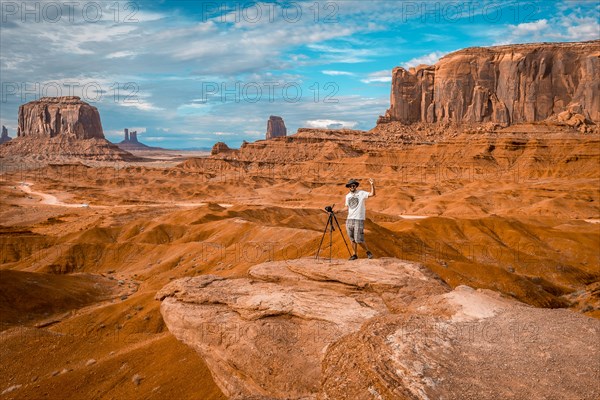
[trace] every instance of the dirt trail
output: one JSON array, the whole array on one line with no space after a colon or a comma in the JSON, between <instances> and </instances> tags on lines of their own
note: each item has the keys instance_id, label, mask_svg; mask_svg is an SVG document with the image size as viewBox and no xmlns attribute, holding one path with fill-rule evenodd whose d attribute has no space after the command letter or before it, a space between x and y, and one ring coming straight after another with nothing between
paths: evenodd
<instances>
[{"instance_id":1,"label":"dirt trail","mask_svg":"<svg viewBox=\"0 0 600 400\"><path fill-rule=\"evenodd\" d=\"M41 203L46 205L77 208L112 208L119 207L123 208L140 207L161 207L167 205L179 207L200 207L208 204L204 202L188 202L174 203L164 202L152 204L122 205L114 205L110 206L98 205L93 205L86 203L67 203L60 200L55 196L47 193L32 190L31 187L35 183L27 182L21 182L18 187L24 192L30 195L35 195L41 197ZM231 207L231 204L218 204L223 207Z\"/></svg>"}]
</instances>

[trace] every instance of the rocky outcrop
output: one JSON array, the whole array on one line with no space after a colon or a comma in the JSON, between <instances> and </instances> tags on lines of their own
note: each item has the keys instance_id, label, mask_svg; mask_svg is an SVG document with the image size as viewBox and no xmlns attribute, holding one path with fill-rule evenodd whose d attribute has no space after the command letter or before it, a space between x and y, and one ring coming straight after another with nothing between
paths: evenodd
<instances>
[{"instance_id":1,"label":"rocky outcrop","mask_svg":"<svg viewBox=\"0 0 600 400\"><path fill-rule=\"evenodd\" d=\"M408 124L416 122L463 122L474 123L491 122L506 125L518 123L541 121L567 110L579 114L590 122L600 123L600 40L574 43L548 43L500 46L485 48L469 48L446 55L434 66L420 66L407 70L398 66L393 72L390 107L378 123L397 121Z\"/></svg>"},{"instance_id":2,"label":"rocky outcrop","mask_svg":"<svg viewBox=\"0 0 600 400\"><path fill-rule=\"evenodd\" d=\"M8 135L8 131L6 127L4 126L2 126L2 132L0 138L0 144L10 141L12 138Z\"/></svg>"},{"instance_id":3,"label":"rocky outcrop","mask_svg":"<svg viewBox=\"0 0 600 400\"><path fill-rule=\"evenodd\" d=\"M104 139L103 131L98 110L94 107L74 96L66 97L46 97L19 106L18 125L17 137L31 137L52 138L61 136L78 139Z\"/></svg>"},{"instance_id":4,"label":"rocky outcrop","mask_svg":"<svg viewBox=\"0 0 600 400\"><path fill-rule=\"evenodd\" d=\"M319 391L321 376L320 364L327 347L347 334L358 331L364 322L376 316L399 310L412 302L418 293L442 293L446 291L444 284L429 277L426 271L413 264L394 260L381 260L370 263L361 261L353 264L317 263L313 260L296 260L288 262L275 262L255 266L250 271L250 278L225 279L214 276L205 276L174 281L159 292L156 297L162 300L161 312L170 331L179 339L196 349L205 359L217 383L226 395L236 397L259 395L281 398L301 398L315 394Z\"/></svg>"},{"instance_id":5,"label":"rocky outcrop","mask_svg":"<svg viewBox=\"0 0 600 400\"><path fill-rule=\"evenodd\" d=\"M592 400L600 397L600 388L595 382L600 374L599 347L596 341L600 332L600 321L567 310L534 308L506 298L488 290L475 290L467 286L459 286L450 293L428 297L423 304L407 313L400 313L374 318L363 325L359 331L349 334L328 348L322 366L322 379L321 399L439 399L492 400L509 398L539 400L553 398Z\"/></svg>"},{"instance_id":6,"label":"rocky outcrop","mask_svg":"<svg viewBox=\"0 0 600 400\"><path fill-rule=\"evenodd\" d=\"M214 144L211 150L211 155L216 155L225 153L225 154L229 153L233 151L226 143L222 142L218 142Z\"/></svg>"},{"instance_id":7,"label":"rocky outcrop","mask_svg":"<svg viewBox=\"0 0 600 400\"><path fill-rule=\"evenodd\" d=\"M460 287L452 291L429 271L417 264L390 259L323 262L307 259L261 264L250 269L249 277L229 279L208 275L174 281L157 293L165 323L176 337L196 350L205 360L216 382L224 393L234 399L260 398L279 399L424 399L430 398L493 399L506 397L540 399L550 397L596 399L600 391L594 383L598 375L598 347L594 340L600 332L600 322L568 311L536 309L489 291ZM540 385L529 384L539 379Z\"/></svg>"},{"instance_id":8,"label":"rocky outcrop","mask_svg":"<svg viewBox=\"0 0 600 400\"><path fill-rule=\"evenodd\" d=\"M270 116L267 125L266 140L271 139L277 137L285 137L287 134L287 130L284 122L282 117L277 116Z\"/></svg>"}]
</instances>

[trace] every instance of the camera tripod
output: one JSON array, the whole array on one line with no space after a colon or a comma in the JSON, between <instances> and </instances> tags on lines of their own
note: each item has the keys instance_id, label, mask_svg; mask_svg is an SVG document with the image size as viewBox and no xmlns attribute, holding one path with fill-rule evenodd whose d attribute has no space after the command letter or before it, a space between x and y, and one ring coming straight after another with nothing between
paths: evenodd
<instances>
[{"instance_id":1,"label":"camera tripod","mask_svg":"<svg viewBox=\"0 0 600 400\"><path fill-rule=\"evenodd\" d=\"M333 206L327 206L323 209L328 213L328 218L321 240L316 254L315 259L318 259L322 244L329 227L329 249L330 251L329 260L331 263L332 257L332 241L333 231L335 230L334 221L338 228L338 229L341 234L344 241L346 247L350 255L352 254L343 234L339 223L335 214L333 210Z\"/></svg>"}]
</instances>

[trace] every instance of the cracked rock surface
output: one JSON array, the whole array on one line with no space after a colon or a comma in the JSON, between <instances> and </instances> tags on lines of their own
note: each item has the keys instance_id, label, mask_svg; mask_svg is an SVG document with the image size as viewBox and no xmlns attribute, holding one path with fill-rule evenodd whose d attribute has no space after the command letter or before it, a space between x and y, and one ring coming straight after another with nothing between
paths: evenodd
<instances>
[{"instance_id":1,"label":"cracked rock surface","mask_svg":"<svg viewBox=\"0 0 600 400\"><path fill-rule=\"evenodd\" d=\"M596 399L600 392L594 383L599 371L597 339L600 333L600 321L565 310L537 309L487 290L474 290L464 285L452 290L433 274L418 264L391 258L368 260L323 262L309 259L264 263L251 268L247 278L224 278L211 275L180 279L170 283L155 295L161 302L161 313L169 329L177 338L193 348L204 358L216 382L225 394L232 398L305 399L383 399L548 398L560 394L565 398Z\"/></svg>"}]
</instances>

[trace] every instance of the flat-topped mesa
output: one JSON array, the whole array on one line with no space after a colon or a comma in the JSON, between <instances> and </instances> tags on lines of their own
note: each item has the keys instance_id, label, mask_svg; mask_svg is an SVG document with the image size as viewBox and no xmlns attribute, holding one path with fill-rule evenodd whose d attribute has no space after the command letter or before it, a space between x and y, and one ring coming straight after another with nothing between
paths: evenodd
<instances>
[{"instance_id":1,"label":"flat-topped mesa","mask_svg":"<svg viewBox=\"0 0 600 400\"><path fill-rule=\"evenodd\" d=\"M267 125L266 140L271 139L277 137L285 137L287 134L287 130L283 119L279 116L270 116Z\"/></svg>"},{"instance_id":2,"label":"flat-topped mesa","mask_svg":"<svg viewBox=\"0 0 600 400\"><path fill-rule=\"evenodd\" d=\"M477 123L492 122L504 125L540 121L565 111L580 114L593 123L600 124L600 40L574 43L546 43L498 46L485 48L469 48L448 54L433 66L422 65L408 70L398 67L393 70L390 107L378 123L397 121L408 124L418 122L456 122Z\"/></svg>"},{"instance_id":3,"label":"flat-topped mesa","mask_svg":"<svg viewBox=\"0 0 600 400\"><path fill-rule=\"evenodd\" d=\"M45 97L19 106L17 137L34 137L51 138L59 136L69 137L77 139L89 139L93 138L104 139L104 136L99 113L97 109L75 96L68 96L64 97Z\"/></svg>"}]
</instances>

